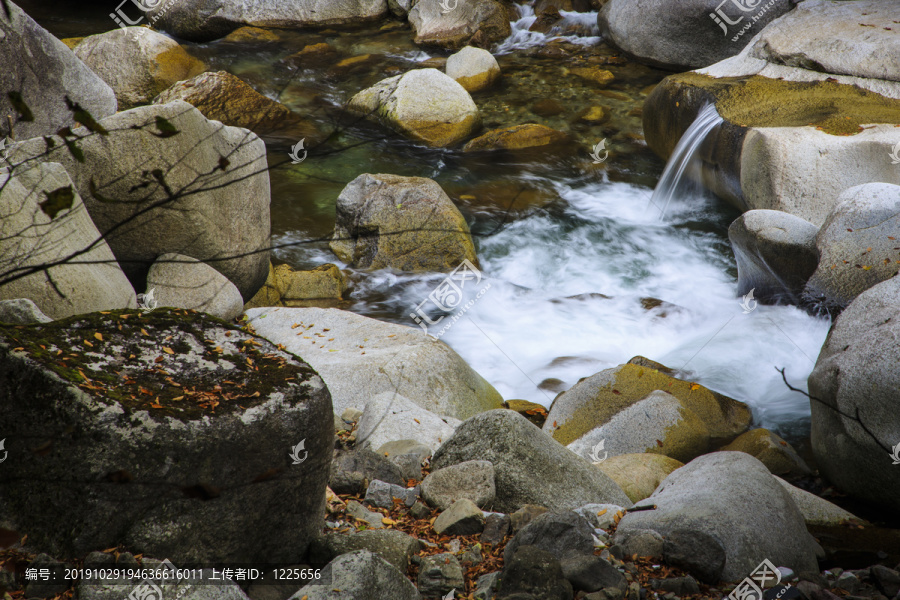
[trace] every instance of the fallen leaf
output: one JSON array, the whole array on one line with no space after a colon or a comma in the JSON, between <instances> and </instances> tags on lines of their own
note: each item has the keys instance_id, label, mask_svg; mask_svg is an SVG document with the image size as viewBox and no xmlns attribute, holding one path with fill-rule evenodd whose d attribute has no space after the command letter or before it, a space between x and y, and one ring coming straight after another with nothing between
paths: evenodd
<instances>
[{"instance_id":1,"label":"fallen leaf","mask_svg":"<svg viewBox=\"0 0 900 600\"><path fill-rule=\"evenodd\" d=\"M169 347L162 347L162 350L168 354L173 355L175 354L174 350Z\"/></svg>"}]
</instances>

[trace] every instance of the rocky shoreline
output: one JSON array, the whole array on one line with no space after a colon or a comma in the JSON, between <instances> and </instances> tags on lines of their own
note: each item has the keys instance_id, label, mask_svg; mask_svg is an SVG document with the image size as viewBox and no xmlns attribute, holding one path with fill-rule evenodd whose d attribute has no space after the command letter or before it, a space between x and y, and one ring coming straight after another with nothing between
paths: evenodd
<instances>
[{"instance_id":1,"label":"rocky shoreline","mask_svg":"<svg viewBox=\"0 0 900 600\"><path fill-rule=\"evenodd\" d=\"M0 296L0 591L3 598L311 600L323 599L674 600L681 598L900 600L900 370L900 13L878 0L778 0L736 3L540 0L520 6L500 0L421 0L161 1L105 33L59 40L9 0L0 18ZM272 238L272 145L289 144L292 164L302 164L311 148L327 155L337 137L370 143L376 134L464 164L503 165L581 153L576 168L590 176L630 140L669 160L697 130L698 115L714 110L715 120L685 155L697 181L742 213L727 228L745 314L760 304L789 305L833 321L807 382L811 435L798 441L762 427L753 406L698 383L692 373L643 356L585 375L573 385L545 380L540 387L557 393L548 406L506 397L434 332L451 309L475 306L472 285L483 285L476 229L459 203L471 194L449 193L441 179L347 167L354 174L334 198L334 231L318 242L337 262L302 270L280 262ZM287 32L377 27L442 54L407 70L394 64L329 112L334 128L302 116L230 71L214 69L188 50L220 39L238 49L278 43ZM508 60L495 51L519 34L522 10L535 12L529 32L558 37L534 52L596 98L556 128L527 118L498 119L497 95L511 77ZM400 326L353 312L353 286L375 274L435 273L446 277ZM337 75L383 59L321 42L307 44L278 63L299 75L324 63ZM611 150L585 142L601 130L611 137L618 102L643 129ZM609 86L647 73L645 66L676 71L643 90L643 107ZM556 118L568 109L552 97L529 106L532 114ZM645 310L661 318L682 308L658 298L641 298ZM566 35L599 40L582 47ZM519 194L503 205L513 215Z\"/></svg>"}]
</instances>

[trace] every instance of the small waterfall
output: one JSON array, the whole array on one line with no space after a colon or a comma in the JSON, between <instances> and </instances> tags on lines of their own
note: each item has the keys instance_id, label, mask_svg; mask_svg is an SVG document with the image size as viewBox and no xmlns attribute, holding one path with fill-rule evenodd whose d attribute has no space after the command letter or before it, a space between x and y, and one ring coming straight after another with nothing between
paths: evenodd
<instances>
[{"instance_id":1,"label":"small waterfall","mask_svg":"<svg viewBox=\"0 0 900 600\"><path fill-rule=\"evenodd\" d=\"M516 7L519 13L519 18L511 23L512 32L508 38L500 43L494 51L494 55L503 55L519 50L524 50L534 47L544 46L549 40L564 40L570 43L588 46L593 46L600 42L599 31L596 12L583 13L566 11L560 11L561 19L555 26L556 33L547 33L533 32L529 30L537 18L532 4L522 4ZM590 31L592 35L586 36L570 33L561 33L574 29L582 31Z\"/></svg>"},{"instance_id":2,"label":"small waterfall","mask_svg":"<svg viewBox=\"0 0 900 600\"><path fill-rule=\"evenodd\" d=\"M706 139L723 121L713 104L705 104L700 110L694 121L684 133L674 149L668 161L661 177L652 194L651 201L664 214L670 202L675 196L684 194L686 182L699 183L701 179L699 150Z\"/></svg>"}]
</instances>

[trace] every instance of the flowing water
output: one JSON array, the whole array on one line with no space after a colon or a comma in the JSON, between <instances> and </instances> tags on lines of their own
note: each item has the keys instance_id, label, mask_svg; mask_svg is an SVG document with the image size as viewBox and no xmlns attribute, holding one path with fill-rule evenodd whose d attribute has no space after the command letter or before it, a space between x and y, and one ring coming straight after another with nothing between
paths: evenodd
<instances>
[{"instance_id":1,"label":"flowing water","mask_svg":"<svg viewBox=\"0 0 900 600\"><path fill-rule=\"evenodd\" d=\"M562 13L564 19L548 35L526 31L535 18L531 7L523 6L509 38L495 49L504 77L499 87L473 95L487 129L532 121L570 132L574 144L564 151L477 157L454 150L426 150L369 125L351 123L327 146L310 146L308 159L294 166L286 159L290 144L268 143L272 186L272 224L278 259L303 269L330 261L344 267L324 242L334 227L334 202L341 189L358 174L383 172L434 178L455 201L472 226L483 279L464 288L470 308L440 336L508 399L528 399L548 406L556 395L584 377L642 355L678 370L685 377L750 404L758 423L796 439L808 432L809 403L805 397L786 388L777 369L784 368L789 382L803 389L830 324L789 306L744 306L736 295L736 272L726 228L739 213L686 183L694 150L715 123L715 114L702 116L682 142L682 160L667 167L649 151L641 135L641 107L647 94L667 73L623 60L599 42L595 13ZM358 90L446 53L416 48L407 25L398 22L349 31L279 31L277 43L220 41L184 46L213 70L228 70L327 130L342 121L337 108ZM353 288L343 308L381 319L416 327L410 314L446 276L442 274L405 274L351 271ZM111 29L107 6L100 4L94 17L72 22L47 9L42 23L59 35L83 35ZM283 59L308 45L326 42L339 52L334 61L299 66ZM598 66L612 70L617 80L603 91L569 73L572 66ZM578 117L589 106L601 106L609 118L588 123ZM602 147L596 163L589 151L602 140ZM366 55L344 66L336 61Z\"/></svg>"}]
</instances>

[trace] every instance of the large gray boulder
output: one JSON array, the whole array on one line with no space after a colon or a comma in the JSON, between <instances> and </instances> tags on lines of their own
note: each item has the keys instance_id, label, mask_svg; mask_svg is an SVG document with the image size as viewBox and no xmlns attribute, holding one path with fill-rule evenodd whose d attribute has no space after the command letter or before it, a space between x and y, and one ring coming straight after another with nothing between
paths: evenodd
<instances>
[{"instance_id":1,"label":"large gray boulder","mask_svg":"<svg viewBox=\"0 0 900 600\"><path fill-rule=\"evenodd\" d=\"M421 596L414 585L399 570L377 555L365 550L357 550L337 557L321 570L321 578L297 591L289 600L341 600L345 599L362 600L380 600L388 598L392 600L420 600Z\"/></svg>"},{"instance_id":2,"label":"large gray boulder","mask_svg":"<svg viewBox=\"0 0 900 600\"><path fill-rule=\"evenodd\" d=\"M474 416L459 426L453 436L442 445L431 459L434 470L472 460L484 460L493 463L497 496L491 509L510 514L527 504L543 505L552 509L571 510L590 503L610 503L628 507L632 505L624 491L606 475L567 449L513 410L499 409Z\"/></svg>"},{"instance_id":3,"label":"large gray boulder","mask_svg":"<svg viewBox=\"0 0 900 600\"><path fill-rule=\"evenodd\" d=\"M619 522L614 540L629 555L649 537L657 536L660 541L656 556L686 557L687 561L681 565L706 580L738 581L751 574L764 559L797 572L818 570L817 559L818 545L806 529L803 517L788 493L775 479L760 461L742 452L715 452L698 458L670 474L651 497L637 503L635 507L655 505L655 509L627 513ZM720 547L726 558L718 573L704 572L704 565L693 563L692 555L699 558L701 553L688 551L694 546L707 546L711 544Z\"/></svg>"},{"instance_id":4,"label":"large gray boulder","mask_svg":"<svg viewBox=\"0 0 900 600\"><path fill-rule=\"evenodd\" d=\"M237 286L245 300L251 298L266 280L269 266L270 224L270 191L264 143L255 134L206 119L196 108L180 100L167 104L141 107L116 114L99 121L109 134L91 134L83 128L74 132L83 138L73 143L83 152L83 162L77 159L60 136L52 136L53 149L41 137L18 144L9 152L9 162L16 164L33 158L64 164L98 229L103 233L118 262L135 286L142 289L149 266L161 255L175 252L208 262Z\"/></svg>"},{"instance_id":5,"label":"large gray boulder","mask_svg":"<svg viewBox=\"0 0 900 600\"><path fill-rule=\"evenodd\" d=\"M175 83L192 77L203 71L203 63L189 55L178 43L171 38L145 27L114 28L116 29L84 38L74 49L75 54L113 88L121 110L148 103L161 92Z\"/></svg>"},{"instance_id":6,"label":"large gray boulder","mask_svg":"<svg viewBox=\"0 0 900 600\"><path fill-rule=\"evenodd\" d=\"M244 25L263 27L294 29L308 27L351 25L381 19L387 12L387 0L283 0L262 2L249 0L179 0L167 2L156 2L150 10L145 13L151 25L185 39L204 41L221 37Z\"/></svg>"},{"instance_id":7,"label":"large gray boulder","mask_svg":"<svg viewBox=\"0 0 900 600\"><path fill-rule=\"evenodd\" d=\"M323 378L331 391L335 413L339 415L347 408L364 409L369 401L379 394L389 392L408 398L434 413L462 420L479 413L500 407L503 399L496 390L445 344L423 333L419 329L384 322L337 309L301 308L259 308L247 310L248 323L260 334L310 363Z\"/></svg>"},{"instance_id":8,"label":"large gray boulder","mask_svg":"<svg viewBox=\"0 0 900 600\"><path fill-rule=\"evenodd\" d=\"M469 94L462 85L437 69L428 68L411 70L406 73L385 79L353 96L348 103L349 109L373 119L409 138L433 147L445 147L452 146L471 136L481 125L481 118L477 107Z\"/></svg>"},{"instance_id":9,"label":"large gray boulder","mask_svg":"<svg viewBox=\"0 0 900 600\"><path fill-rule=\"evenodd\" d=\"M900 352L897 340L900 335L900 279L896 276L860 294L835 321L808 381L811 398L811 436L812 446L820 471L831 481L849 494L895 509L900 508L900 468L893 464L890 451L900 443L900 419L896 410L900 385L900 372L897 368Z\"/></svg>"},{"instance_id":10,"label":"large gray boulder","mask_svg":"<svg viewBox=\"0 0 900 600\"><path fill-rule=\"evenodd\" d=\"M265 340L207 316L159 308L147 314L135 311L84 314L48 324L0 328L0 423L9 457L0 473L0 524L16 531L28 531L30 546L57 556L77 556L123 543L135 551L186 563L268 561L291 564L300 562L311 539L319 535L324 525L325 495L334 440L332 408L327 388L311 367Z\"/></svg>"},{"instance_id":11,"label":"large gray boulder","mask_svg":"<svg viewBox=\"0 0 900 600\"><path fill-rule=\"evenodd\" d=\"M819 265L808 282L804 291L804 301L834 312L841 310L862 292L896 275L900 269L900 253L897 249L900 243L900 186L883 183L870 183L846 189L838 199L838 203L818 233L816 243L820 257Z\"/></svg>"},{"instance_id":12,"label":"large gray boulder","mask_svg":"<svg viewBox=\"0 0 900 600\"><path fill-rule=\"evenodd\" d=\"M161 255L151 266L147 279L147 291L152 291L157 305L190 309L204 312L226 320L234 319L243 312L243 301L237 288L220 273L212 267L191 257L175 253Z\"/></svg>"},{"instance_id":13,"label":"large gray boulder","mask_svg":"<svg viewBox=\"0 0 900 600\"><path fill-rule=\"evenodd\" d=\"M405 439L414 434L416 440L426 444L433 452L450 436L461 421L451 417L442 417L428 410L408 399L393 392L383 392L373 397L368 401L358 422L356 434L357 444L377 449L388 443Z\"/></svg>"},{"instance_id":14,"label":"large gray boulder","mask_svg":"<svg viewBox=\"0 0 900 600\"><path fill-rule=\"evenodd\" d=\"M66 102L66 96L97 119L116 113L117 104L114 92L101 78L76 57L68 47L42 27L10 0L6 0L3 5L10 13L9 18L4 10L0 10L0 71L0 89L4 90L0 98L0 139L12 134L16 139L21 140L54 133L60 128L74 125L76 120L73 109ZM22 106L16 107L9 96L10 92L18 92L30 115L23 114ZM13 127L11 131L6 115L12 115Z\"/></svg>"},{"instance_id":15,"label":"large gray boulder","mask_svg":"<svg viewBox=\"0 0 900 600\"><path fill-rule=\"evenodd\" d=\"M785 212L761 209L748 211L729 225L728 235L736 260L738 272L738 295L744 296L753 290L756 300L772 303L797 303L807 281L818 265L818 252L816 248L817 227L807 221Z\"/></svg>"},{"instance_id":16,"label":"large gray boulder","mask_svg":"<svg viewBox=\"0 0 900 600\"><path fill-rule=\"evenodd\" d=\"M136 307L135 293L112 252L93 223L77 190L62 165L54 163L34 163L7 170L0 170L0 287L0 300L29 299L45 314L54 319L98 310ZM8 279L25 273L28 268L39 268L35 272L13 280ZM44 271L40 266L56 264Z\"/></svg>"},{"instance_id":17,"label":"large gray boulder","mask_svg":"<svg viewBox=\"0 0 900 600\"><path fill-rule=\"evenodd\" d=\"M761 0L745 0L741 2L724 3L719 0L684 0L676 4L663 0L609 0L598 13L598 25L605 40L641 62L655 66L676 70L707 66L736 54L767 24L793 7L793 0L775 0L768 2ZM660 18L648 18L648 15L660 15Z\"/></svg>"},{"instance_id":18,"label":"large gray boulder","mask_svg":"<svg viewBox=\"0 0 900 600\"><path fill-rule=\"evenodd\" d=\"M19 324L44 323L53 321L48 317L36 306L34 302L26 298L15 298L17 299L0 300L0 323Z\"/></svg>"},{"instance_id":19,"label":"large gray boulder","mask_svg":"<svg viewBox=\"0 0 900 600\"><path fill-rule=\"evenodd\" d=\"M355 267L377 269L389 267L405 271L451 271L466 260L476 265L478 261L467 223L452 201L435 181L427 178L365 173L352 180L342 191L337 200L335 232L329 247L344 261Z\"/></svg>"},{"instance_id":20,"label":"large gray boulder","mask_svg":"<svg viewBox=\"0 0 900 600\"><path fill-rule=\"evenodd\" d=\"M487 45L504 40L511 34L511 26L505 7L496 0L457 0L453 2L438 0L417 0L408 14L408 20L416 35L414 43L453 49L459 49L471 42L478 42L483 45ZM454 7L448 11L444 6Z\"/></svg>"}]
</instances>

